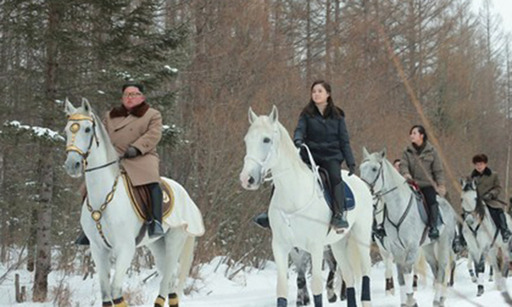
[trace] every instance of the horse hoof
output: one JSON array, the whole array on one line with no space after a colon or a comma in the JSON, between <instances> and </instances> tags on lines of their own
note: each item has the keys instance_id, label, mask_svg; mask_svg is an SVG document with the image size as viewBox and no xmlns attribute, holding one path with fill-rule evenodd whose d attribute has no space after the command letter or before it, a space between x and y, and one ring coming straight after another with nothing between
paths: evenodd
<instances>
[{"instance_id":1,"label":"horse hoof","mask_svg":"<svg viewBox=\"0 0 512 307\"><path fill-rule=\"evenodd\" d=\"M337 298L336 294L331 295L333 296L328 297L328 301L329 303L333 303L336 302Z\"/></svg>"},{"instance_id":2,"label":"horse hoof","mask_svg":"<svg viewBox=\"0 0 512 307\"><path fill-rule=\"evenodd\" d=\"M346 295L340 295L340 301L345 301L347 299Z\"/></svg>"},{"instance_id":3,"label":"horse hoof","mask_svg":"<svg viewBox=\"0 0 512 307\"><path fill-rule=\"evenodd\" d=\"M478 285L477 292L477 296L479 296L483 295L484 291L484 286L482 285Z\"/></svg>"},{"instance_id":4,"label":"horse hoof","mask_svg":"<svg viewBox=\"0 0 512 307\"><path fill-rule=\"evenodd\" d=\"M473 283L477 283L477 278L472 276L471 279L471 280Z\"/></svg>"}]
</instances>

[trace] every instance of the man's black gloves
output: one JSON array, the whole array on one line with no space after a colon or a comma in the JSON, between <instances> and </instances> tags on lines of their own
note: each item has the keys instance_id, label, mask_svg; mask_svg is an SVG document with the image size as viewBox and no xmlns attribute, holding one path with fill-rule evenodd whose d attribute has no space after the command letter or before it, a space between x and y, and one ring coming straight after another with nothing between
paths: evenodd
<instances>
[{"instance_id":1,"label":"man's black gloves","mask_svg":"<svg viewBox=\"0 0 512 307\"><path fill-rule=\"evenodd\" d=\"M141 153L137 148L136 148L132 146L129 146L127 150L125 152L123 156L123 158L134 158L142 154Z\"/></svg>"}]
</instances>

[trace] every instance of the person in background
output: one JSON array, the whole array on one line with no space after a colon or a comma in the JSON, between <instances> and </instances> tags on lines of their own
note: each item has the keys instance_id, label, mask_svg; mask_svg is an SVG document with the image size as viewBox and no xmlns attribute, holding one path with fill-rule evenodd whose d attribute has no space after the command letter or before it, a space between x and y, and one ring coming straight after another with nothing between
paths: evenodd
<instances>
[{"instance_id":1,"label":"person in background","mask_svg":"<svg viewBox=\"0 0 512 307\"><path fill-rule=\"evenodd\" d=\"M446 194L444 170L442 163L435 148L430 143L424 127L420 125L415 125L410 129L409 136L412 143L404 149L400 165L400 172L406 179L415 181L424 196L429 209L429 237L436 240L439 236L439 232L436 225L439 211L438 203L436 197L438 193L443 198Z\"/></svg>"},{"instance_id":2,"label":"person in background","mask_svg":"<svg viewBox=\"0 0 512 307\"><path fill-rule=\"evenodd\" d=\"M508 242L511 234L507 226L505 211L508 209L508 204L500 198L501 190L502 190L499 178L497 173L491 170L488 166L488 157L484 154L478 154L473 157L472 161L474 165L474 170L472 171L470 176L475 180L477 188L477 194L480 200L484 202L488 209L493 220L500 231L504 242Z\"/></svg>"}]
</instances>

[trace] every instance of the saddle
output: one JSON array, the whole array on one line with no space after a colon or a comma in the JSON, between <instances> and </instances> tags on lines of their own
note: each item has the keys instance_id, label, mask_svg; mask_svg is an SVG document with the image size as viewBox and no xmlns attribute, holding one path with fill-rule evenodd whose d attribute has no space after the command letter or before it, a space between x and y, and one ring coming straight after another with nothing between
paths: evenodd
<instances>
[{"instance_id":1,"label":"saddle","mask_svg":"<svg viewBox=\"0 0 512 307\"><path fill-rule=\"evenodd\" d=\"M129 196L131 204L137 215L141 220L146 221L150 221L152 217L151 216L151 201L149 189L146 185L140 186L134 186L126 173L121 174L124 184ZM165 220L172 212L174 208L174 203L175 199L174 194L170 186L164 181L160 178L160 186L162 190L163 194L162 215L162 220Z\"/></svg>"},{"instance_id":2,"label":"saddle","mask_svg":"<svg viewBox=\"0 0 512 307\"><path fill-rule=\"evenodd\" d=\"M430 213L430 208L429 208L425 198L419 187L416 182L412 181L408 181L409 186L414 194L414 196L418 205L418 209L422 220L427 226L428 224ZM435 225L439 226L443 223L441 215L441 210L439 210L438 218Z\"/></svg>"},{"instance_id":3,"label":"saddle","mask_svg":"<svg viewBox=\"0 0 512 307\"><path fill-rule=\"evenodd\" d=\"M333 210L334 199L333 188L330 182L328 173L324 168L319 167L318 171L321 179L322 180L321 184L323 185L324 189L324 196L329 207ZM351 210L355 208L355 201L354 196L352 191L347 184L344 184L345 194L345 210Z\"/></svg>"}]
</instances>

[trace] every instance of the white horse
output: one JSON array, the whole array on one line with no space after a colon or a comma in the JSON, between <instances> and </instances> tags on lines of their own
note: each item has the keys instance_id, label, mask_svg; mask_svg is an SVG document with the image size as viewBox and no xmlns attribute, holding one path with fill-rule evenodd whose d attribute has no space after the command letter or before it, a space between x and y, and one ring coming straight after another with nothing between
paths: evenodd
<instances>
[{"instance_id":1,"label":"white horse","mask_svg":"<svg viewBox=\"0 0 512 307\"><path fill-rule=\"evenodd\" d=\"M438 202L444 225L440 227L440 237L432 242L426 235L426 225L421 218L418 208L418 202L414 193L404 179L386 158L386 150L371 154L364 147L363 152L363 161L360 166L361 178L369 184L374 195L381 200L375 212L377 221L383 223L386 234L382 242L383 247L392 254L397 267L399 283L401 287L401 298L402 306L417 306L414 298L412 268L417 259L419 250L421 245L425 258L430 266L435 278L435 289L434 306L444 306L446 287L446 270L451 264L451 257L452 251L451 246L455 233L456 222L455 213L449 203L443 198L438 197Z\"/></svg>"},{"instance_id":2,"label":"white horse","mask_svg":"<svg viewBox=\"0 0 512 307\"><path fill-rule=\"evenodd\" d=\"M118 156L102 123L93 112L88 101L83 98L81 107L75 108L66 98L65 111L69 118L65 129L67 137L67 158L65 162L66 171L72 177L79 177L84 174L88 194L82 208L81 225L90 242L91 253L98 270L103 306L127 307L122 295L122 283L133 257L136 247L136 240L144 224L132 207L130 198L122 178ZM181 291L192 262L195 236L200 236L204 231L201 213L182 186L167 178L163 178L174 192L174 208L172 214L164 220L165 235L160 238L149 240L146 234L139 245L147 245L154 255L157 268L162 276L158 296L155 301L155 306L164 306L167 295L169 299L169 306L178 306L178 295ZM110 282L111 267L115 270L112 281Z\"/></svg>"},{"instance_id":3,"label":"white horse","mask_svg":"<svg viewBox=\"0 0 512 307\"><path fill-rule=\"evenodd\" d=\"M351 226L340 235L330 230L331 210L327 204L316 176L301 159L286 129L278 122L278 109L274 106L269 116L258 116L249 108L250 127L245 137L246 152L243 169L240 175L241 184L247 190L257 190L270 170L275 189L269 208L269 217L272 233L272 249L278 272L277 287L277 307L287 306L287 282L288 254L294 246L310 252L312 261L312 291L316 307L322 306L322 278L321 271L324 246L330 244L336 260L340 266L347 285L347 306L356 306L354 282L356 277L362 274L362 293L361 300L364 306L370 306L370 274L371 264L370 253L372 214L372 199L369 189L361 179L354 175L348 177L346 171L342 171L345 182L354 192L356 207L346 215Z\"/></svg>"},{"instance_id":4,"label":"white horse","mask_svg":"<svg viewBox=\"0 0 512 307\"><path fill-rule=\"evenodd\" d=\"M508 250L508 244L504 243L498 229L492 219L486 205L483 200L479 199L477 194L475 180L461 180L462 187L461 198L464 215L464 219L462 232L467 245L468 253L471 258L468 262L474 263L477 282L477 296L481 296L484 292L484 276L485 262L486 258L496 273L495 281L499 290L505 290L505 278L508 273L508 261L509 257ZM507 213L507 222L510 223L510 218Z\"/></svg>"}]
</instances>

